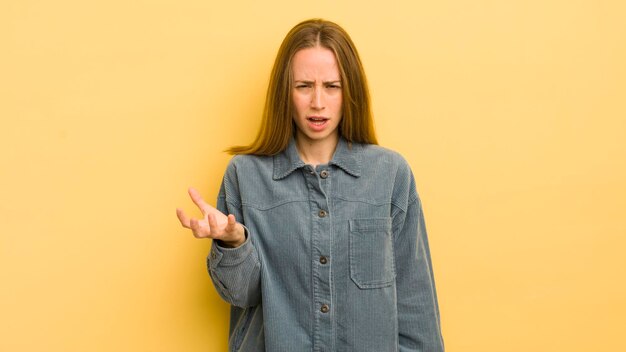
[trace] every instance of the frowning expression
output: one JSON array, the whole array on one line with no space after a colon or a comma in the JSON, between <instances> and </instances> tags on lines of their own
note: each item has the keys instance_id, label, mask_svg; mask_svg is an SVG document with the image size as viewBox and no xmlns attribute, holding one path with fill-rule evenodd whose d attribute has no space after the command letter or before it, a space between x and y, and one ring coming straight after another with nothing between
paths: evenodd
<instances>
[{"instance_id":1,"label":"frowning expression","mask_svg":"<svg viewBox=\"0 0 626 352\"><path fill-rule=\"evenodd\" d=\"M297 128L296 138L312 143L331 141L336 142L339 135L338 127L342 116L342 84L335 54L330 50L319 46L300 50L294 56L292 61L293 85L292 99L295 110L293 118Z\"/></svg>"}]
</instances>

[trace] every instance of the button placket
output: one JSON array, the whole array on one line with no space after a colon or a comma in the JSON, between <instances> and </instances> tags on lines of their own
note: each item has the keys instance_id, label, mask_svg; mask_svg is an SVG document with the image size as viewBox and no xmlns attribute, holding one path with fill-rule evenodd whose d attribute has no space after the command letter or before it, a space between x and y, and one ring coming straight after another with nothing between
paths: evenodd
<instances>
[{"instance_id":1,"label":"button placket","mask_svg":"<svg viewBox=\"0 0 626 352\"><path fill-rule=\"evenodd\" d=\"M314 337L313 351L330 351L332 336L332 314L330 310L330 305L333 301L333 296L331 290L331 265L329 256L332 238L331 229L330 202L327 196L330 186L329 172L326 165L315 169L313 173L305 176L306 177L312 203L314 223L312 236L313 256L313 293L318 309L314 316L314 329L316 333Z\"/></svg>"}]
</instances>

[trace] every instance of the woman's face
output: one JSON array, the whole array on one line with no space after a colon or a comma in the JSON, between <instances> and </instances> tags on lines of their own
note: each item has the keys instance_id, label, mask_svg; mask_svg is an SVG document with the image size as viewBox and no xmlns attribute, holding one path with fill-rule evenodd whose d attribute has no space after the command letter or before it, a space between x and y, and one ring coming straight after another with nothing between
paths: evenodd
<instances>
[{"instance_id":1,"label":"woman's face","mask_svg":"<svg viewBox=\"0 0 626 352\"><path fill-rule=\"evenodd\" d=\"M296 137L302 142L316 143L323 142L336 142L339 136L338 127L342 117L342 92L340 75L335 55L331 50L320 47L301 49L294 56L292 61L293 83L292 97L295 110L293 118L297 128Z\"/></svg>"}]
</instances>

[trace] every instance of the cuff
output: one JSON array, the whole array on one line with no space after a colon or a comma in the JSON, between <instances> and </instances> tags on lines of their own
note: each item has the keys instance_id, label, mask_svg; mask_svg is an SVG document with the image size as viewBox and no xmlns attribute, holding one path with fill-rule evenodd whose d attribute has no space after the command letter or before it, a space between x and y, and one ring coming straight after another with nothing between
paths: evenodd
<instances>
[{"instance_id":1,"label":"cuff","mask_svg":"<svg viewBox=\"0 0 626 352\"><path fill-rule=\"evenodd\" d=\"M218 240L213 240L212 247L208 259L210 268L214 268L219 265L224 266L232 266L237 265L244 261L252 252L253 248L247 227L243 225L246 239L244 243L236 248L229 248L220 246Z\"/></svg>"}]
</instances>

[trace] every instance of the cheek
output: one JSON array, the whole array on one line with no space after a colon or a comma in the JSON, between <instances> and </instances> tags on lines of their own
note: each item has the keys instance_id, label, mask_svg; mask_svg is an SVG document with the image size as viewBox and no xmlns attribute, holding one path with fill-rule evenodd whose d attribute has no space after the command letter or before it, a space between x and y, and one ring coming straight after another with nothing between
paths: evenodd
<instances>
[{"instance_id":1,"label":"cheek","mask_svg":"<svg viewBox=\"0 0 626 352\"><path fill-rule=\"evenodd\" d=\"M291 100L294 117L298 115L301 109L302 104L300 99L295 95L293 95Z\"/></svg>"},{"instance_id":2,"label":"cheek","mask_svg":"<svg viewBox=\"0 0 626 352\"><path fill-rule=\"evenodd\" d=\"M298 107L302 106L306 106L308 104L308 100L309 100L307 96L303 94L299 94L295 93L292 95L292 99L294 106Z\"/></svg>"},{"instance_id":3,"label":"cheek","mask_svg":"<svg viewBox=\"0 0 626 352\"><path fill-rule=\"evenodd\" d=\"M334 100L333 104L337 110L341 111L343 106L342 97L340 96Z\"/></svg>"}]
</instances>

